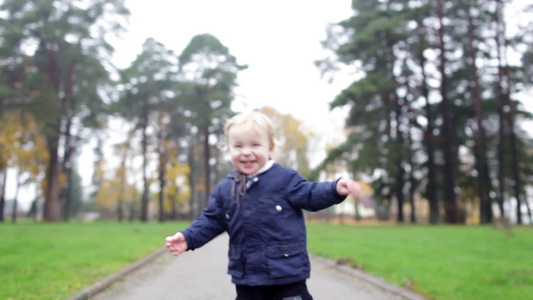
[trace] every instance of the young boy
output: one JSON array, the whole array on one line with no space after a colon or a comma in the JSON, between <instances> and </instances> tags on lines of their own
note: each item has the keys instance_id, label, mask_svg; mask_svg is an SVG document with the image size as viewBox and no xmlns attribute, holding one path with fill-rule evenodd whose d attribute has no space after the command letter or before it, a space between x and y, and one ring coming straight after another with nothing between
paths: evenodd
<instances>
[{"instance_id":1,"label":"young boy","mask_svg":"<svg viewBox=\"0 0 533 300\"><path fill-rule=\"evenodd\" d=\"M341 202L350 194L356 196L360 190L360 184L351 180L342 178L332 182L308 182L295 171L275 163L272 158L275 147L275 138L274 129L269 119L259 112L237 114L226 123L225 132L232 163L236 170L231 173L215 187L211 194L207 208L187 229L165 239L167 248L176 255L188 250L193 250L202 246L225 231L229 233L229 261L228 272L232 277L232 282L236 285L237 299L313 299L306 288L306 280L310 275L310 264L306 247L306 229L302 210L317 211Z\"/></svg>"}]
</instances>

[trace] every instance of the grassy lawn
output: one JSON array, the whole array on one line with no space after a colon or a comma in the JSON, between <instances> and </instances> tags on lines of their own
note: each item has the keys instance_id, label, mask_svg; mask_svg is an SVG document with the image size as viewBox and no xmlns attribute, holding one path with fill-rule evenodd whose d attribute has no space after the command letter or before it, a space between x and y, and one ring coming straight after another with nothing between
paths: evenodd
<instances>
[{"instance_id":1,"label":"grassy lawn","mask_svg":"<svg viewBox=\"0 0 533 300\"><path fill-rule=\"evenodd\" d=\"M185 228L186 224L130 223L105 222L100 223L37 224L29 223L14 225L10 223L0 224L0 299L65 299L82 289L139 259L151 253L164 245L164 237L173 233L180 229Z\"/></svg>"},{"instance_id":2,"label":"grassy lawn","mask_svg":"<svg viewBox=\"0 0 533 300\"><path fill-rule=\"evenodd\" d=\"M459 299L533 299L533 227L514 227L512 236L488 226L440 226L330 225L319 223L309 223L308 228L309 249L313 253L333 259L351 259L351 264L388 281L409 287L429 298L438 300ZM10 223L0 224L0 299L65 299L82 289L156 250L164 244L164 237L186 227L187 223L135 223L99 222L95 223L40 224L29 223L14 225Z\"/></svg>"},{"instance_id":3,"label":"grassy lawn","mask_svg":"<svg viewBox=\"0 0 533 300\"><path fill-rule=\"evenodd\" d=\"M367 272L394 283L406 286L432 299L444 300L471 299L533 299L533 227L512 227L513 235L508 236L505 231L494 229L490 226L394 226L328 225L310 223L308 227L308 242L310 252L332 259L351 259L351 265L361 268Z\"/></svg>"}]
</instances>

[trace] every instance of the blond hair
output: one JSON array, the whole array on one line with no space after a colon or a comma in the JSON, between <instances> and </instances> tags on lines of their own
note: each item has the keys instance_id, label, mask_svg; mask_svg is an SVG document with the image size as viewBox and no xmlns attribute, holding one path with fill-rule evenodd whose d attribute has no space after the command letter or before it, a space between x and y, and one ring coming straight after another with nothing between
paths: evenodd
<instances>
[{"instance_id":1,"label":"blond hair","mask_svg":"<svg viewBox=\"0 0 533 300\"><path fill-rule=\"evenodd\" d=\"M256 111L246 112L240 113L234 116L227 121L224 128L224 132L227 140L229 131L233 126L238 125L250 125L252 129L259 133L266 132L270 145L269 149L273 149L275 144L275 131L271 121L266 115L260 112Z\"/></svg>"}]
</instances>

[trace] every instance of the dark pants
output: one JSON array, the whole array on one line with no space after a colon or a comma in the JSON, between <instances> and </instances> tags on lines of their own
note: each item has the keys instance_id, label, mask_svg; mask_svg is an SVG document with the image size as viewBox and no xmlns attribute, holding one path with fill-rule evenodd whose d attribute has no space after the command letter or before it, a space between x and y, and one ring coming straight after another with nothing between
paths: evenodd
<instances>
[{"instance_id":1,"label":"dark pants","mask_svg":"<svg viewBox=\"0 0 533 300\"><path fill-rule=\"evenodd\" d=\"M237 296L236 300L312 300L313 298L309 293L305 281L301 281L295 283L283 285L261 286L256 286L236 285Z\"/></svg>"}]
</instances>

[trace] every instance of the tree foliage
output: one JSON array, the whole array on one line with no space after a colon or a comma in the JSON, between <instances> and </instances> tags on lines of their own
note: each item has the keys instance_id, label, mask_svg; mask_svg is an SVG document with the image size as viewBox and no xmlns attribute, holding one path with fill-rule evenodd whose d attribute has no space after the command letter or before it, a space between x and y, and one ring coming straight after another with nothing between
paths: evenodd
<instances>
[{"instance_id":1,"label":"tree foliage","mask_svg":"<svg viewBox=\"0 0 533 300\"><path fill-rule=\"evenodd\" d=\"M225 46L215 37L209 34L195 35L179 56L180 72L186 82L190 82L191 92L183 97L189 105L187 110L188 120L199 136L199 141L203 146L203 159L202 164L204 169L205 197L204 205L207 204L208 195L212 185L212 170L210 161L212 157L212 137L216 140L221 138L224 120L232 114L231 105L233 98L233 90L237 83L237 76L238 72L247 68L247 66L238 64L236 58L230 54L229 49Z\"/></svg>"},{"instance_id":2,"label":"tree foliage","mask_svg":"<svg viewBox=\"0 0 533 300\"><path fill-rule=\"evenodd\" d=\"M143 46L143 50L129 67L121 72L122 77L121 96L115 107L120 116L134 124L134 130L140 131L143 162L142 175L143 173L143 189L141 205L141 220L148 221L148 206L150 198L148 171L148 154L151 150L149 147L154 145L155 141L151 141L148 131L152 125L159 131L158 135L162 136L165 125L157 122L165 119L163 113L177 91L171 90L175 85L172 84L172 77L176 70L175 55L160 43L151 38L146 40Z\"/></svg>"},{"instance_id":3,"label":"tree foliage","mask_svg":"<svg viewBox=\"0 0 533 300\"><path fill-rule=\"evenodd\" d=\"M119 84L111 80L109 35L121 32L128 13L123 0L93 0L78 2L63 0L4 0L0 5L0 190L0 210L3 206L7 168L18 168L20 176L38 184L46 200L45 220L57 222L62 212L75 211L80 189L75 167L80 148L88 140L96 143L92 196L98 207L122 221L129 210L130 219L139 211L141 220L146 221L159 209L159 221L188 214L193 217L203 208L213 183L230 170L230 164L223 160L223 123L235 113L231 108L239 72L245 69L224 44L211 34L200 34L193 37L181 53L175 53L151 37L145 41L141 52L128 67L119 71ZM403 202L411 207L411 222L415 222L414 196L421 195L429 201L429 222L463 223L465 202L480 202L480 223L491 222L493 203L498 203L502 215L504 202L516 201L519 210L526 188L533 180L532 136L519 126L531 117L519 100L519 95L532 87L531 21L510 37L505 29L507 20L503 18L507 1L380 1L358 0L352 2L352 16L328 28L328 38L322 43L335 54L315 64L332 79L343 64L356 70L353 82L340 91L331 103L331 108L348 107L350 111L346 120L346 141L328 151L326 158L315 170L309 170L308 146L312 137L298 120L267 107L263 109L277 127L279 140L277 161L317 180L322 172L334 173L337 167L371 182L380 217L385 219L394 202L397 206L397 221L404 222ZM113 145L113 161L104 142L109 123L118 124L124 135Z\"/></svg>"},{"instance_id":4,"label":"tree foliage","mask_svg":"<svg viewBox=\"0 0 533 300\"><path fill-rule=\"evenodd\" d=\"M7 176L7 168L16 169L17 177L16 183L20 183L19 178L26 177L24 184L31 183L37 185L38 192L41 187L39 183L45 179L45 166L48 160L45 141L42 135L40 134L39 129L34 117L31 114L18 111L10 114L0 121L2 130L0 132L0 166L4 167L0 171ZM5 191L2 191L2 198L0 202L0 221L4 218L3 212L5 200ZM16 205L18 199L14 199Z\"/></svg>"},{"instance_id":5,"label":"tree foliage","mask_svg":"<svg viewBox=\"0 0 533 300\"><path fill-rule=\"evenodd\" d=\"M346 143L331 151L326 159L313 174L340 158L348 159L352 172L365 174L372 182L377 198L389 203L393 200L398 204L398 221L403 222L403 199L416 189L430 201L430 223L439 222L439 207L443 204L445 222L452 223L464 222L464 207L466 201L481 199L481 223L489 222L492 217L488 195L496 192L496 187L500 185L500 194L509 199L503 188L511 183L527 178L524 166L510 179L511 174L494 167L508 165L513 159L529 161L529 156L517 150L508 155L509 151L494 151L494 144L507 149L508 145L531 144L531 135L520 134L520 128L510 124L517 134L505 129L510 119L517 124L529 117L520 107L520 102L513 100L520 91L532 85L521 75L528 72L528 65L513 66L500 54L511 48L526 61L529 53L517 49L527 49L526 31L520 31L513 37L508 37L494 29L505 25L502 12L504 5L501 1L405 1L352 1L353 16L330 27L328 39L322 44L335 53L335 57L317 61L316 65L324 72L337 72L337 63L358 67L358 79L339 93L332 103L332 107L349 106L350 110L346 123L347 128L352 129ZM473 185L480 187L475 195L466 193ZM518 195L522 193L518 184L515 199L520 204ZM470 163L473 157L477 164Z\"/></svg>"},{"instance_id":6,"label":"tree foliage","mask_svg":"<svg viewBox=\"0 0 533 300\"><path fill-rule=\"evenodd\" d=\"M72 166L71 157L77 145L73 127L75 123L89 125L84 120L97 117L104 102L100 90L107 82L107 72L104 66L106 57L113 48L106 42L106 35L121 28L121 17L129 14L122 0L94 0L83 3L61 0L27 1L5 0L0 6L0 12L6 17L1 20L1 40L0 59L8 62L16 69L21 69L20 65L24 64L26 72L18 72L20 76L14 86L21 85L29 93L23 93L21 97L8 98L9 106L20 105L33 112L46 139L49 158L45 206L45 220L56 221L60 218L60 173L69 174Z\"/></svg>"}]
</instances>

